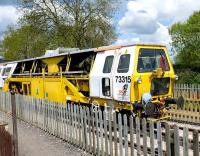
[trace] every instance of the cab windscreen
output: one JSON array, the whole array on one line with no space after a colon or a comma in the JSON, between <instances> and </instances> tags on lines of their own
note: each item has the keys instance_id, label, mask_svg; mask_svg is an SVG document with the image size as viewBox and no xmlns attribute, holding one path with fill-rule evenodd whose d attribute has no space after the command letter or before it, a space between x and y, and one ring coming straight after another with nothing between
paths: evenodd
<instances>
[{"instance_id":1,"label":"cab windscreen","mask_svg":"<svg viewBox=\"0 0 200 156\"><path fill-rule=\"evenodd\" d=\"M164 50L162 49L153 49L141 48L139 52L138 63L137 71L140 73L147 72L151 72L157 69L158 68L162 68L163 71L169 71L169 64Z\"/></svg>"}]
</instances>

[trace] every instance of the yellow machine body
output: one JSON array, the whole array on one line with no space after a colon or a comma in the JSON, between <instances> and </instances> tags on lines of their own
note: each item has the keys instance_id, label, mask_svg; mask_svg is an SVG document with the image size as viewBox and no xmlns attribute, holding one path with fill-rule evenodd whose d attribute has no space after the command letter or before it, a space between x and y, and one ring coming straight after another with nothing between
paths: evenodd
<instances>
[{"instance_id":1,"label":"yellow machine body","mask_svg":"<svg viewBox=\"0 0 200 156\"><path fill-rule=\"evenodd\" d=\"M9 78L9 82L11 83L14 82L21 83L22 85L22 94L35 97L41 99L46 99L57 102L66 102L66 100L72 101L78 103L78 102L85 103L89 103L88 98L78 91L78 88L73 85L70 81L72 79L62 78L49 78L43 77L45 78L41 78L37 77L39 78ZM80 82L82 86L78 86L82 89L88 90L89 89L87 84L84 84L85 81L88 81L88 79L84 79L86 78L77 80L77 82ZM8 82L6 82L4 86L4 91L8 91Z\"/></svg>"},{"instance_id":2,"label":"yellow machine body","mask_svg":"<svg viewBox=\"0 0 200 156\"><path fill-rule=\"evenodd\" d=\"M62 54L56 56L35 58L27 60L22 60L17 62L18 64L13 74L5 82L3 89L4 91L8 91L16 87L16 93L24 94L27 95L42 99L46 99L54 101L66 103L66 101L82 104L95 105L107 107L117 110L123 110L134 111L136 105L142 105L142 98L145 93L153 94L151 90L152 88L152 81L167 78L167 87L168 91L164 94L160 95L158 90L156 93L158 95L151 95L151 103L158 103L164 98L171 97L172 95L174 81L176 77L165 46L159 45L149 45L135 44L137 45L126 46L106 47ZM168 64L169 69L165 71L161 68L157 68L150 71L142 72L138 71L139 60L141 53L141 49L150 49L149 53L153 50L162 50L162 55L165 54L164 63ZM130 65L129 70L126 74L122 72L117 75L117 65L115 68L114 62L111 69L113 72L100 75L99 72L100 67L96 68L98 66L103 66L105 61L106 60L97 60L97 59L111 54L113 55L115 64L119 64L117 61L120 60L120 57L129 54ZM128 88L117 89L120 85ZM104 87L104 83L108 83L108 86ZM145 59L145 56L141 56L142 59ZM98 91L94 91L97 86ZM126 96L124 100L122 96ZM163 107L163 114L165 110ZM99 90L103 87L102 91ZM153 60L153 56L150 60ZM119 84L116 82L122 82ZM107 88L110 87L110 90ZM124 94L128 93L128 95Z\"/></svg>"},{"instance_id":3,"label":"yellow machine body","mask_svg":"<svg viewBox=\"0 0 200 156\"><path fill-rule=\"evenodd\" d=\"M167 51L165 47L158 47L150 46L146 46L145 48L154 49L163 49L166 55L170 70L163 73L162 69L157 69L152 72L139 73L137 70L137 68L138 66L135 66L134 71L132 75L131 95L131 101L141 101L141 97L143 93L148 92L150 92L151 86L151 82L153 78L161 78L169 77L170 79L169 90L166 94L162 95L153 96L153 99L161 98L162 96L165 97L172 96L173 87L174 79L175 81L175 76L172 64L171 65L170 59L168 55ZM141 48L144 48L143 46L137 46L136 50L136 54L137 58L139 57L139 52ZM138 79L141 79L141 83L137 83ZM138 65L138 59L135 59L136 63Z\"/></svg>"}]
</instances>

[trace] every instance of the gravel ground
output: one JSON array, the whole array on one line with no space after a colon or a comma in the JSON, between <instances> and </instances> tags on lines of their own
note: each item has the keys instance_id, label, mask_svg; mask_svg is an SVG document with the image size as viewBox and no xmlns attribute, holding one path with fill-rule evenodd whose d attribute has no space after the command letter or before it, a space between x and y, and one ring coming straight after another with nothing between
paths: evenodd
<instances>
[{"instance_id":1,"label":"gravel ground","mask_svg":"<svg viewBox=\"0 0 200 156\"><path fill-rule=\"evenodd\" d=\"M47 133L42 130L22 121L18 121L18 132L19 152L19 156L89 156L89 154L71 145L66 142ZM2 112L0 112L0 121L4 121L8 123L9 124L8 128L11 133L12 131L12 123L11 116Z\"/></svg>"}]
</instances>

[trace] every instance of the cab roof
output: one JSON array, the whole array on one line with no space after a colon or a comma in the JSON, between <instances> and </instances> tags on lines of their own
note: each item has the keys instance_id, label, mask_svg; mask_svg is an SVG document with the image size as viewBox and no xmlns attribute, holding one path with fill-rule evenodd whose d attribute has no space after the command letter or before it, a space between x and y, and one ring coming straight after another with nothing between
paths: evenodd
<instances>
[{"instance_id":1,"label":"cab roof","mask_svg":"<svg viewBox=\"0 0 200 156\"><path fill-rule=\"evenodd\" d=\"M104 51L111 50L119 49L124 47L139 46L144 46L159 47L167 47L165 45L157 44L138 44L140 43L136 44L124 45L116 45L110 46L106 46L95 48L96 49L93 51L98 52Z\"/></svg>"}]
</instances>

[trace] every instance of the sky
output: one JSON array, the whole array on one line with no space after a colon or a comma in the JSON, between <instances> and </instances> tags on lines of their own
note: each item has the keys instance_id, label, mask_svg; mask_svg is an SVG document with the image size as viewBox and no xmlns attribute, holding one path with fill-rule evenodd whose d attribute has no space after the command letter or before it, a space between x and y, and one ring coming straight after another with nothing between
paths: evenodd
<instances>
[{"instance_id":1,"label":"sky","mask_svg":"<svg viewBox=\"0 0 200 156\"><path fill-rule=\"evenodd\" d=\"M3 34L6 29L8 25L12 25L16 24L18 19L21 15L18 13L17 8L18 0L0 0L0 40L4 39L3 38Z\"/></svg>"},{"instance_id":2,"label":"sky","mask_svg":"<svg viewBox=\"0 0 200 156\"><path fill-rule=\"evenodd\" d=\"M157 43L165 44L169 47L171 40L168 29L169 29L171 25L177 22L182 22L186 21L191 14L195 11L200 10L200 0L136 0L132 1L128 1L126 5L126 9L123 13L123 16L119 20L117 27L119 35L117 42L119 44L128 44L134 42Z\"/></svg>"},{"instance_id":3,"label":"sky","mask_svg":"<svg viewBox=\"0 0 200 156\"><path fill-rule=\"evenodd\" d=\"M195 11L200 9L200 0L125 0L122 4L120 12L116 16L117 21L116 22L116 29L118 34L118 38L115 44L122 44L145 43L160 43L169 46L170 42L171 42L171 38L169 34L168 29L171 25L177 22L183 22ZM4 38L3 37L3 33L8 25L16 24L18 19L21 15L17 12L17 5L20 0L0 0L0 39Z\"/></svg>"}]
</instances>

